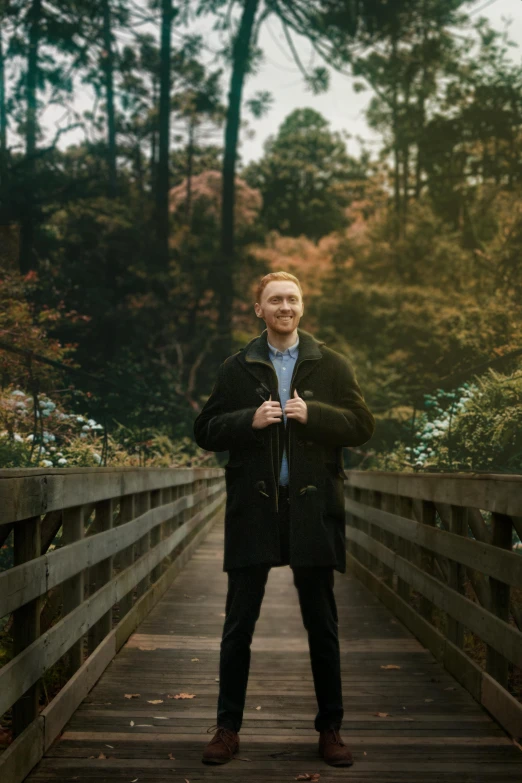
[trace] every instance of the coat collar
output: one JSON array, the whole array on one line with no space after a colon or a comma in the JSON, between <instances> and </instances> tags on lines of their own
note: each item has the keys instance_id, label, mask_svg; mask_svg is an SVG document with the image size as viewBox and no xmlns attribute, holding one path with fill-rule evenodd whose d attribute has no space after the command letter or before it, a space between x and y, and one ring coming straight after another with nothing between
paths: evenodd
<instances>
[{"instance_id":1,"label":"coat collar","mask_svg":"<svg viewBox=\"0 0 522 783\"><path fill-rule=\"evenodd\" d=\"M268 333L266 328L259 336L250 341L240 353L242 354L245 362L250 363L260 362L265 364L270 362L268 342ZM299 345L298 363L310 359L321 359L322 357L320 346L325 344L324 341L319 341L312 335L304 330L298 329Z\"/></svg>"}]
</instances>

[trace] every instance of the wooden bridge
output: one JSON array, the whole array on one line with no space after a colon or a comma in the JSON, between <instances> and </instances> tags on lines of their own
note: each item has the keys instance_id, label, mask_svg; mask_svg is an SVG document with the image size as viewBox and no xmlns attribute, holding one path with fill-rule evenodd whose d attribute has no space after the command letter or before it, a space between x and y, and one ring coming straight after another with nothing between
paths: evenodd
<instances>
[{"instance_id":1,"label":"wooden bridge","mask_svg":"<svg viewBox=\"0 0 522 783\"><path fill-rule=\"evenodd\" d=\"M0 780L5 783L61 781L190 782L217 777L227 782L289 780L319 772L321 782L346 777L353 781L404 782L505 783L522 780L522 553L513 550L514 529L522 539L522 476L409 474L348 471L346 485L347 574L335 572L345 711L342 733L356 760L351 770L329 768L317 754L318 736L313 727L316 706L306 637L290 567L272 568L252 648L252 662L238 757L223 767L204 767L200 757L216 715L220 643L227 582L222 567L224 484L222 469L0 470L0 544L14 535L14 566L0 573L0 618L4 618L3 644L13 643L8 661L0 670L0 724L14 736L0 755Z\"/></svg>"}]
</instances>

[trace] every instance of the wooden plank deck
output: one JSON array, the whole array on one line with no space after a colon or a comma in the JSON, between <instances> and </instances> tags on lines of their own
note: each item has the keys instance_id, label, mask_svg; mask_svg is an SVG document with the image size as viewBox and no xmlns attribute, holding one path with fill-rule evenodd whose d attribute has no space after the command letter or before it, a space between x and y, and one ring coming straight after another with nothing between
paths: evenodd
<instances>
[{"instance_id":1,"label":"wooden plank deck","mask_svg":"<svg viewBox=\"0 0 522 783\"><path fill-rule=\"evenodd\" d=\"M224 617L227 576L222 570L223 523L217 523L159 603L124 646L30 776L27 783L68 782L180 783L214 779L234 783L294 780L300 773L320 773L320 783L346 778L355 783L435 783L504 783L522 780L522 754L505 733L372 594L350 575L335 573L335 591L338 605L345 715L341 733L356 759L352 768L331 768L317 754L318 735L313 728L316 705L306 637L290 567L272 568L253 642L250 676L238 758L222 766L213 767L201 764L201 751L211 736L205 730L215 724L218 687L219 646ZM183 692L196 695L191 699L167 698ZM401 669L382 669L392 663ZM128 700L124 694L140 694Z\"/></svg>"}]
</instances>

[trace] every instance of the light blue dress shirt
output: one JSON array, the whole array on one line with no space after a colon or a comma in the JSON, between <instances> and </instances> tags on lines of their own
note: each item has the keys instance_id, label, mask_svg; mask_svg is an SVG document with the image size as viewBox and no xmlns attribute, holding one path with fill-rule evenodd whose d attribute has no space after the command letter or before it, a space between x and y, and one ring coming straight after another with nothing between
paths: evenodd
<instances>
[{"instance_id":1,"label":"light blue dress shirt","mask_svg":"<svg viewBox=\"0 0 522 783\"><path fill-rule=\"evenodd\" d=\"M284 408L286 403L290 397L290 385L293 372L298 356L298 352L299 336L296 342L291 346L282 352L273 346L268 342L269 354L270 359L274 367L278 380L278 388L285 426L287 421L287 417L284 413ZM289 481L288 464L285 448L283 455L281 466L279 482L280 485L288 485Z\"/></svg>"}]
</instances>

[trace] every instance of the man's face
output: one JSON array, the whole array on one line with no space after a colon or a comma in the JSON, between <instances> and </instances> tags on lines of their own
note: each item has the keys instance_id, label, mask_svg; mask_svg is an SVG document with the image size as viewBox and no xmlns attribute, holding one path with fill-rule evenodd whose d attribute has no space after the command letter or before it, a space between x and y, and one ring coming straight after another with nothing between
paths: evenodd
<instances>
[{"instance_id":1,"label":"man's face","mask_svg":"<svg viewBox=\"0 0 522 783\"><path fill-rule=\"evenodd\" d=\"M275 280L268 283L262 293L261 302L254 305L256 314L264 319L266 324L272 331L282 335L289 334L296 329L304 312L304 306L299 289L293 281Z\"/></svg>"}]
</instances>

